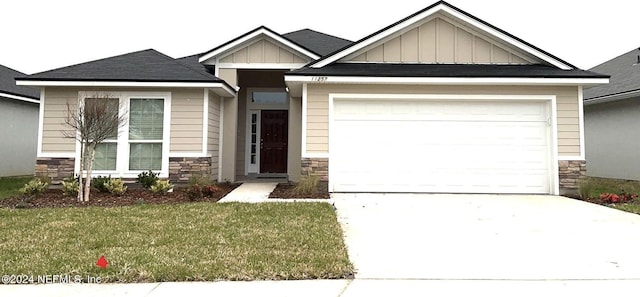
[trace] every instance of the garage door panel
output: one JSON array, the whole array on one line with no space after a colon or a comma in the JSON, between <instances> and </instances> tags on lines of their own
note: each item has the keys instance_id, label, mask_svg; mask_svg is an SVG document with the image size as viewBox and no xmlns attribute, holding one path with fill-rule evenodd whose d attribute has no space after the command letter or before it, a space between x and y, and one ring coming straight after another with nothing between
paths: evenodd
<instances>
[{"instance_id":1,"label":"garage door panel","mask_svg":"<svg viewBox=\"0 0 640 297\"><path fill-rule=\"evenodd\" d=\"M393 102L352 100L340 101L334 103L334 123L330 132L330 178L334 191L397 192L458 192L481 193L546 193L550 192L549 166L550 162L549 133L545 104L533 102L514 103L510 102L441 102L425 101L403 102L399 104ZM468 112L466 117L460 111Z\"/></svg>"}]
</instances>

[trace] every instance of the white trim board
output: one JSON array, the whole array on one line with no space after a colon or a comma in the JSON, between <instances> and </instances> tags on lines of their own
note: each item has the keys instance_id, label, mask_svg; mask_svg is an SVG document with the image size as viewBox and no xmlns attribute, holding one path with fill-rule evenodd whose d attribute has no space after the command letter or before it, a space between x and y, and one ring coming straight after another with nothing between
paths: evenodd
<instances>
[{"instance_id":1,"label":"white trim board","mask_svg":"<svg viewBox=\"0 0 640 297\"><path fill-rule=\"evenodd\" d=\"M209 116L209 91L208 89L204 89L203 104L203 112L202 117L203 121L202 130L202 154L206 155L207 154L208 142L208 131L209 119L208 114Z\"/></svg>"},{"instance_id":2,"label":"white trim board","mask_svg":"<svg viewBox=\"0 0 640 297\"><path fill-rule=\"evenodd\" d=\"M580 148L580 158L585 159L586 154L585 153L586 150L585 145L585 124L584 109L583 86L578 86L578 110L579 116Z\"/></svg>"},{"instance_id":3,"label":"white trim board","mask_svg":"<svg viewBox=\"0 0 640 297\"><path fill-rule=\"evenodd\" d=\"M16 80L16 85L31 86L67 86L90 87L186 87L197 88L201 87L203 88L222 89L225 97L232 97L235 95L235 91L228 87L226 84L218 82L142 82L120 81L64 81L32 80ZM215 89L214 92L218 93Z\"/></svg>"},{"instance_id":4,"label":"white trim board","mask_svg":"<svg viewBox=\"0 0 640 297\"><path fill-rule=\"evenodd\" d=\"M348 83L371 84L429 84L452 85L595 85L608 83L610 79L604 78L500 78L480 77L476 78L460 77L371 77L349 76L309 76L285 75L285 82L312 83Z\"/></svg>"},{"instance_id":5,"label":"white trim board","mask_svg":"<svg viewBox=\"0 0 640 297\"><path fill-rule=\"evenodd\" d=\"M15 95L2 92L0 92L0 97L4 97L5 98L18 100L27 102L32 103L40 104L40 101L30 98L22 96Z\"/></svg>"},{"instance_id":6,"label":"white trim board","mask_svg":"<svg viewBox=\"0 0 640 297\"><path fill-rule=\"evenodd\" d=\"M557 103L557 97L554 95L477 95L455 94L360 94L338 93L329 93L328 128L328 144L329 150L326 154L317 154L314 156L308 156L312 154L303 154L303 157L314 157L318 158L325 157L331 159L331 133L334 122L333 117L335 100L339 100L343 99L347 100L351 99L376 100L394 99L409 100L451 100L462 101L466 100L473 101L483 100L494 101L510 101L517 100L540 101L547 102L550 113L550 151L549 162L550 194L559 194L559 178L558 174L559 170L558 158ZM329 161L328 176L329 178L328 185L330 192L333 188L331 176L332 168L331 161Z\"/></svg>"},{"instance_id":7,"label":"white trim board","mask_svg":"<svg viewBox=\"0 0 640 297\"><path fill-rule=\"evenodd\" d=\"M248 42L263 35L268 37L314 60L319 59L320 57L304 48L293 43L279 35L272 32L268 28L261 27L246 35L241 37L236 40L225 45L210 51L200 57L198 61L201 63L205 62L211 58L219 56L228 52L239 46L245 45Z\"/></svg>"},{"instance_id":8,"label":"white trim board","mask_svg":"<svg viewBox=\"0 0 640 297\"><path fill-rule=\"evenodd\" d=\"M354 45L334 54L312 63L309 67L316 68L320 68L337 61L355 52L387 38L396 33L406 29L411 26L428 17L437 13L443 13L473 27L482 32L528 53L554 66L564 70L568 70L573 69L573 67L536 49L481 22L473 18L454 9L449 4L441 3L395 25Z\"/></svg>"},{"instance_id":9,"label":"white trim board","mask_svg":"<svg viewBox=\"0 0 640 297\"><path fill-rule=\"evenodd\" d=\"M220 63L216 64L216 68L224 68L245 69L285 69L290 70L302 68L302 67L307 64L303 63Z\"/></svg>"}]
</instances>

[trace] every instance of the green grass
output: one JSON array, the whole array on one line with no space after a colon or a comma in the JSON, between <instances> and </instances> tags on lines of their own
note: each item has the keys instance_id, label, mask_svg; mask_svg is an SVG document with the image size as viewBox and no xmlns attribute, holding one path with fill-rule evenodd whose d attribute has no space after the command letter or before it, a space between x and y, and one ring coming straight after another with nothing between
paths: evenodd
<instances>
[{"instance_id":1,"label":"green grass","mask_svg":"<svg viewBox=\"0 0 640 297\"><path fill-rule=\"evenodd\" d=\"M353 268L348 259L340 228L332 207L326 203L274 203L252 204L228 203L191 203L174 205L149 205L109 208L73 208L16 210L0 209L0 266L5 274L41 275L46 274L74 274L99 277L106 282L135 282L282 279L342 278L352 276ZM105 271L94 264L102 254L110 263Z\"/></svg>"},{"instance_id":2,"label":"green grass","mask_svg":"<svg viewBox=\"0 0 640 297\"><path fill-rule=\"evenodd\" d=\"M5 198L14 196L19 194L18 191L22 187L34 177L4 177L0 179L0 200Z\"/></svg>"},{"instance_id":3,"label":"green grass","mask_svg":"<svg viewBox=\"0 0 640 297\"><path fill-rule=\"evenodd\" d=\"M640 181L626 180L593 177L589 177L580 183L580 191L588 196L582 198L586 200L592 202L600 203L600 199L599 197L601 193L612 193L619 194L623 192L640 194ZM612 204L609 206L625 211L640 214L640 199L636 199L626 203L620 203Z\"/></svg>"}]
</instances>

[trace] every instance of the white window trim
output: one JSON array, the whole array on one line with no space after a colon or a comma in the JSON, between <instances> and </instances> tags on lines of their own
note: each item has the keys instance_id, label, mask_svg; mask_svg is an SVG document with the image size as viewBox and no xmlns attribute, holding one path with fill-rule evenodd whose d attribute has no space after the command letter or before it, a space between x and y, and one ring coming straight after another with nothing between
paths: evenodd
<instances>
[{"instance_id":1,"label":"white window trim","mask_svg":"<svg viewBox=\"0 0 640 297\"><path fill-rule=\"evenodd\" d=\"M252 173L260 173L260 153L261 119L261 110L249 110L247 120L246 131L245 156L245 175ZM251 116L255 113L257 118L256 125L256 164L252 165L250 161L251 153Z\"/></svg>"},{"instance_id":2,"label":"white window trim","mask_svg":"<svg viewBox=\"0 0 640 297\"><path fill-rule=\"evenodd\" d=\"M330 161L332 149L331 134L334 124L333 114L334 110L334 104L336 100L351 100L355 99L374 100L399 99L408 100L462 100L477 101L481 100L494 101L512 101L516 100L539 101L547 102L547 105L550 110L550 124L551 122L550 145L550 188L551 194L558 195L560 191L559 188L558 148L557 139L558 132L557 127L557 97L554 95L479 95L457 94L359 94L329 93L328 128L328 146L329 150L327 154ZM329 191L333 191L332 172L332 166L329 161L328 170L328 187Z\"/></svg>"},{"instance_id":3,"label":"white window trim","mask_svg":"<svg viewBox=\"0 0 640 297\"><path fill-rule=\"evenodd\" d=\"M100 175L112 175L113 177L134 178L145 170L129 170L129 122L129 107L131 98L143 98L164 99L163 127L162 152L162 161L161 170L154 172L159 172L159 178L169 178L170 138L171 114L171 92L154 92L124 91L122 92L108 92L111 97L119 99L120 109L121 114L126 112L126 124L119 129L117 144L116 170L110 171L100 170L102 171L92 171L92 177ZM76 149L75 156L76 160L74 174L78 174L80 165L80 142L76 140ZM100 92L101 91L80 91L78 94L78 100L82 100L87 97ZM150 143L158 143L158 141L146 141L142 140L135 143L149 142ZM86 177L86 170L82 175Z\"/></svg>"}]
</instances>

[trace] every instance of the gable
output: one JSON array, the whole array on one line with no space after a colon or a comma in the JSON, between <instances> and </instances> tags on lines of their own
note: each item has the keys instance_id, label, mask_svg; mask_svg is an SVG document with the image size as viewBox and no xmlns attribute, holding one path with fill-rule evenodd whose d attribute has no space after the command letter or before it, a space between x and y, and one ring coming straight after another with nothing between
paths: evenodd
<instances>
[{"instance_id":1,"label":"gable","mask_svg":"<svg viewBox=\"0 0 640 297\"><path fill-rule=\"evenodd\" d=\"M283 46L278 45L275 41L270 40L266 38L255 40L252 44L237 48L220 59L220 62L225 63L301 63L307 63L311 60L305 58L298 54Z\"/></svg>"},{"instance_id":2,"label":"gable","mask_svg":"<svg viewBox=\"0 0 640 297\"><path fill-rule=\"evenodd\" d=\"M533 64L542 62L529 54L511 47L492 38L441 14L437 14L429 17L425 20L385 39L371 45L346 57L340 61L389 63L456 64Z\"/></svg>"}]
</instances>

